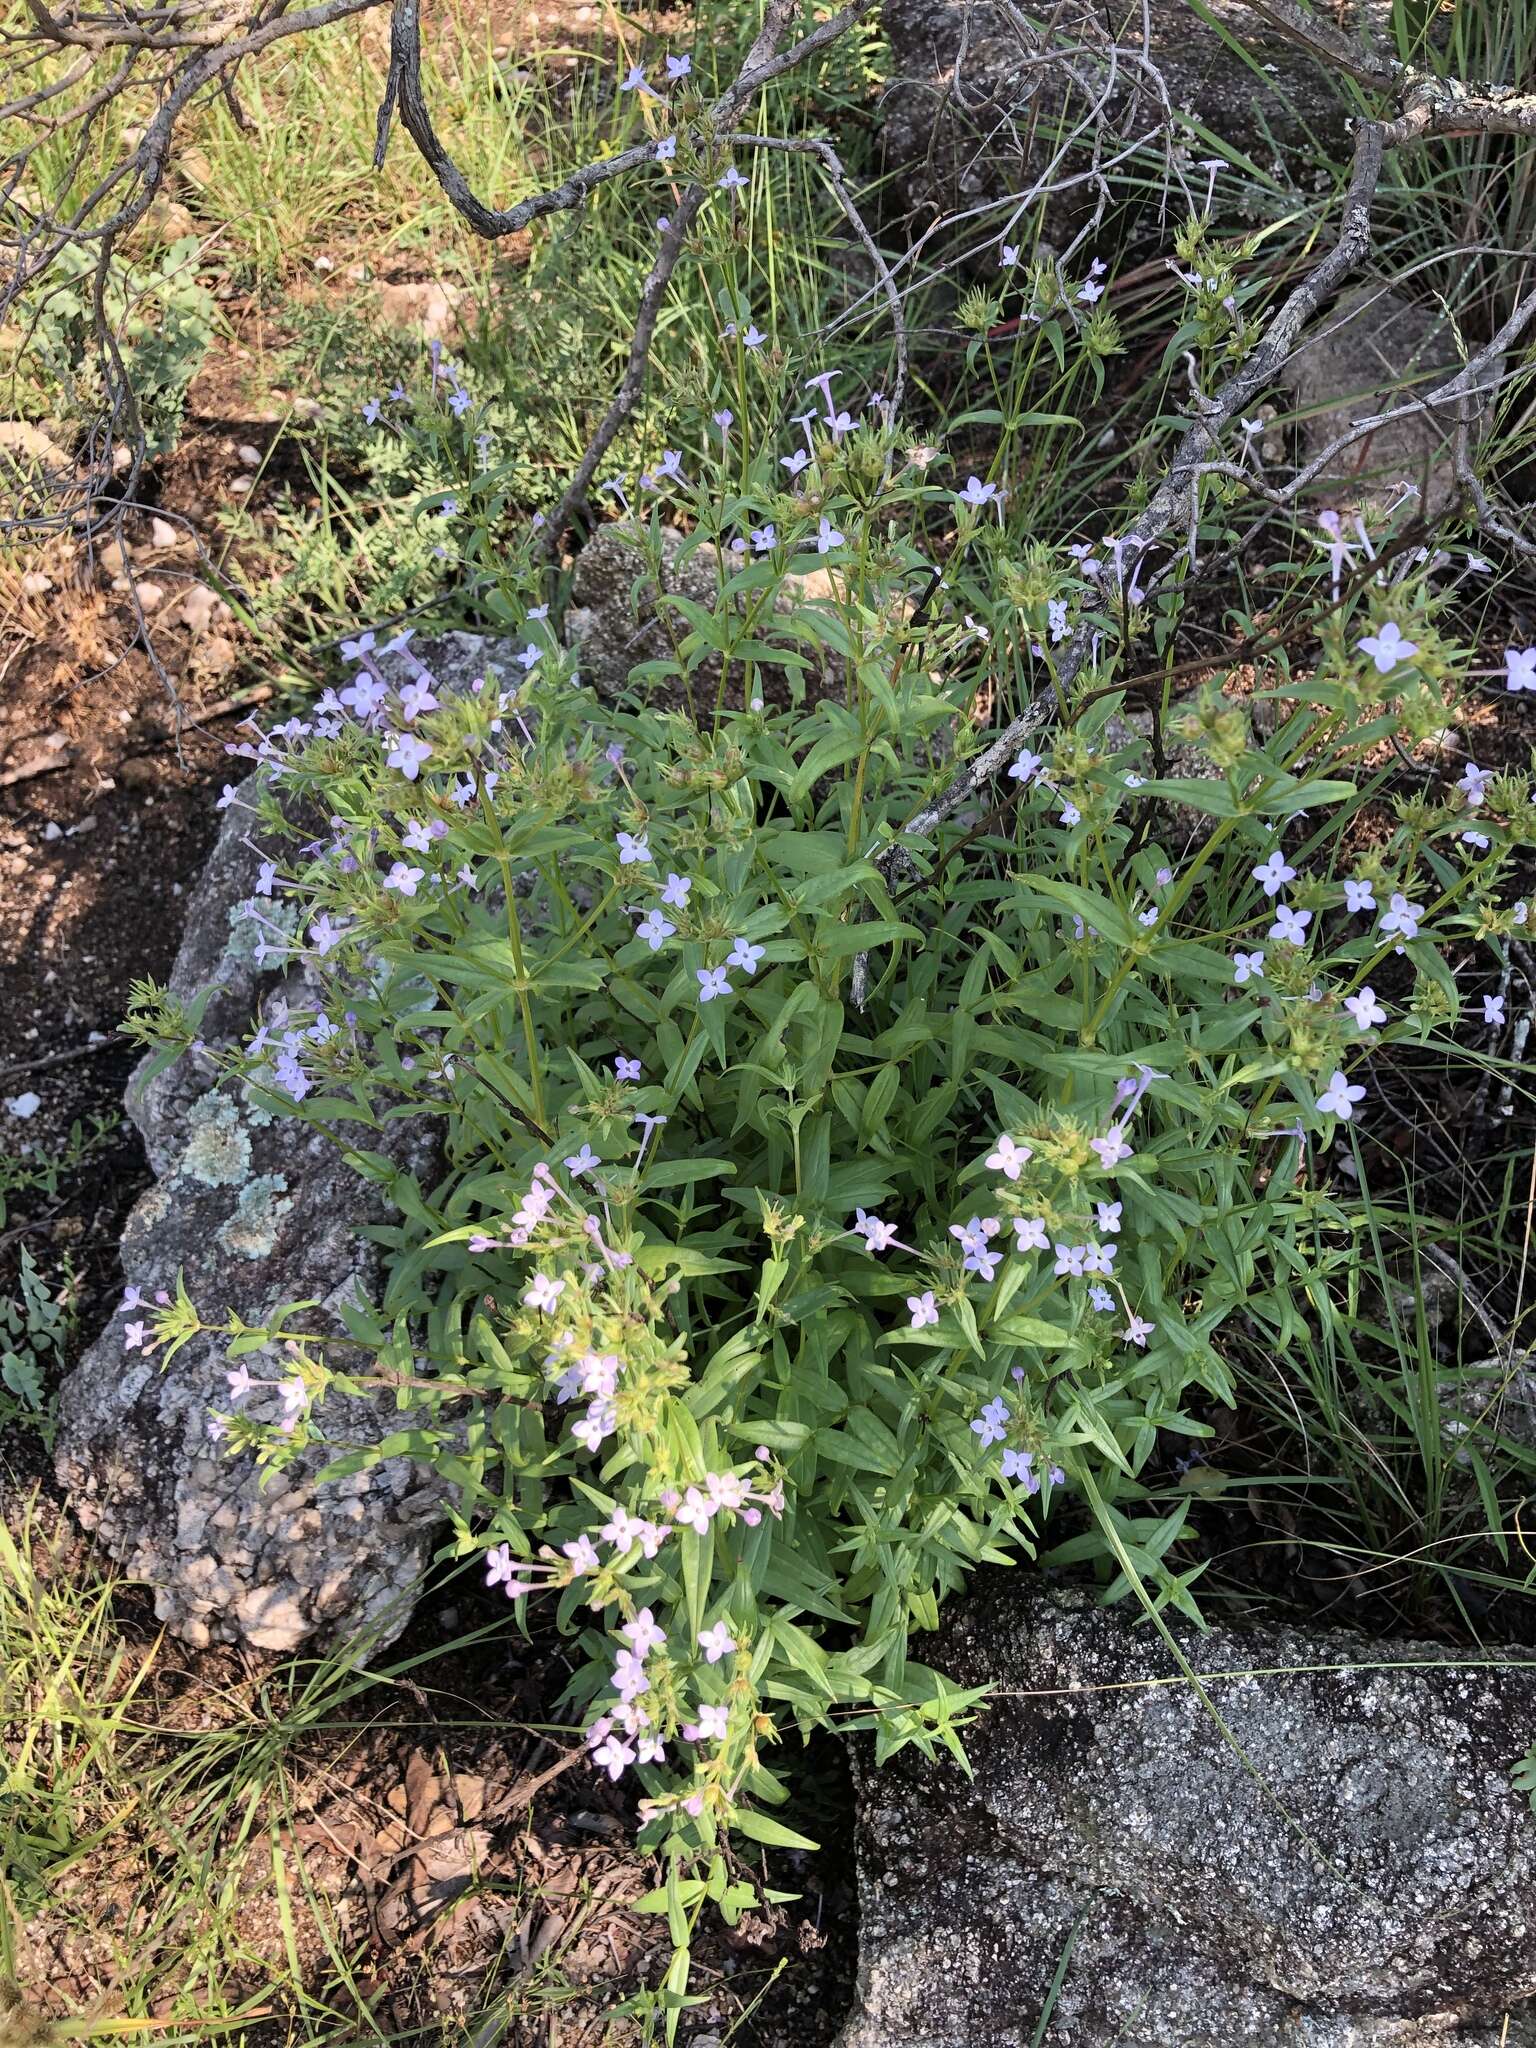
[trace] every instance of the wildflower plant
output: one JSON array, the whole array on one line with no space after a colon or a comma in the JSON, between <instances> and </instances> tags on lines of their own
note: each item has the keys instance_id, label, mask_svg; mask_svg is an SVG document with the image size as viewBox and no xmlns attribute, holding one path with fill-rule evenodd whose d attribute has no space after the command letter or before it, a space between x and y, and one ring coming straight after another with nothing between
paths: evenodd
<instances>
[{"instance_id":1,"label":"wildflower plant","mask_svg":"<svg viewBox=\"0 0 1536 2048\"><path fill-rule=\"evenodd\" d=\"M451 1547L515 1603L547 1602L582 1654L566 1697L600 1771L638 1783L643 1843L666 1856L673 1916L714 1883L724 1834L787 1845L788 1734L872 1726L879 1750L949 1748L978 1700L923 1664L913 1646L976 1565L1050 1556L1097 1565L1107 1589L1197 1614L1183 1517L1152 1502L1158 1444L1201 1439L1234 1387L1222 1334L1235 1319L1284 1343L1317 1244L1352 1227L1326 1160L1372 1113L1369 1061L1396 1041L1438 1040L1460 1013L1446 942L1499 951L1528 915L1507 876L1532 834L1529 778L1475 772L1433 794L1390 800L1376 758L1399 730L1453 726L1469 681L1439 593L1461 559L1391 555L1385 530L1328 545L1297 525L1292 603L1317 629L1306 671L1274 640L1251 701L1209 685L1177 714L1157 664L1177 619L1177 586L1148 597L1109 536L1047 546L1012 525L1007 477L939 483L910 452L891 405L822 371L786 403L733 336L725 375L669 449L604 485L644 576L662 585L664 519L716 573L717 600L659 599L670 654L637 668L627 698L604 703L583 685L533 549L508 562L467 500L465 554L496 567L521 654L460 692L440 688L403 633L348 642L349 679L300 716L237 748L260 772L226 791L267 856L248 914L267 958L305 961L320 995L312 1010L269 1010L238 1055L195 1050L196 1022L146 990L135 1028L166 1051L223 1066L261 1112L304 1118L395 1203L390 1280L377 1311L346 1308L347 1347L308 1333L301 1303L260 1329L230 1324L231 1396L211 1425L230 1447L278 1469L312 1440L333 1443L333 1473L410 1452L454 1482ZM1055 710L999 787L940 834L906 828L974 747L980 681ZM403 1425L367 1452L329 1435L330 1394L390 1388ZM370 1141L391 1120L424 1113L442 1130L441 1178L423 1186ZM126 1343L170 1355L203 1322L186 1294L127 1306ZM1064 687L1055 649L1086 622L1095 658ZM1205 773L1167 774L1170 736L1203 755ZM1131 723L1150 691L1167 718Z\"/></svg>"}]
</instances>

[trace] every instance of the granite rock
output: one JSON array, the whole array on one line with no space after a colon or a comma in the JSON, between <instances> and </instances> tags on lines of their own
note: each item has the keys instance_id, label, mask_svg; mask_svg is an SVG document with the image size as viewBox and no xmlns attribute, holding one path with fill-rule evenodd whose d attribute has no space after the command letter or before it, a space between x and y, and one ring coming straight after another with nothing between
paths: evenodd
<instances>
[{"instance_id":1,"label":"granite rock","mask_svg":"<svg viewBox=\"0 0 1536 2048\"><path fill-rule=\"evenodd\" d=\"M1532 2048L1536 2019L1536 1822L1508 1775L1536 1732L1536 1669L1461 1666L1443 1646L1306 1630L1174 1632L1243 1754L1234 1751L1161 1642L1135 1613L997 1573L954 1608L930 1661L965 1685L993 1681L998 1695L966 1739L976 1779L905 1753L878 1771L860 1761L859 1836L861 1943L858 2002L840 2048L1015 2048L1030 2041L1062 1970L1045 2041L1067 2048L1421 2048Z\"/></svg>"},{"instance_id":2,"label":"granite rock","mask_svg":"<svg viewBox=\"0 0 1536 2048\"><path fill-rule=\"evenodd\" d=\"M1094 204L1085 137L1096 134L1107 158L1165 128L1169 106L1292 179L1309 158L1347 148L1348 99L1325 67L1282 37L1239 0L1208 0L1224 34L1219 34L1184 0L1148 0L1146 63L1141 63L1141 0L1067 0L1043 21L1001 0L885 0L883 16L892 51L892 79L881 104L886 160L906 201L922 219L952 216L967 208L1028 192L1045 172L1075 181L1046 207L1046 234L1064 239ZM1381 16L1382 0L1327 11L1330 24ZM1075 129L1078 135L1059 167L1051 166L1056 136ZM1106 49L1112 40L1122 52L1111 67Z\"/></svg>"},{"instance_id":3,"label":"granite rock","mask_svg":"<svg viewBox=\"0 0 1536 2048\"><path fill-rule=\"evenodd\" d=\"M1401 408L1460 369L1463 360L1449 315L1377 286L1359 288L1320 319L1284 365L1279 378L1291 401L1302 463L1308 463L1348 431L1354 422ZM1448 447L1457 423L1454 413L1418 410L1387 422L1337 454L1312 486L1312 496L1335 506L1357 506L1374 499L1400 499L1404 484L1419 492L1425 514L1432 518L1446 510L1458 494ZM1471 401L1472 440L1480 439L1488 420L1487 401Z\"/></svg>"}]
</instances>

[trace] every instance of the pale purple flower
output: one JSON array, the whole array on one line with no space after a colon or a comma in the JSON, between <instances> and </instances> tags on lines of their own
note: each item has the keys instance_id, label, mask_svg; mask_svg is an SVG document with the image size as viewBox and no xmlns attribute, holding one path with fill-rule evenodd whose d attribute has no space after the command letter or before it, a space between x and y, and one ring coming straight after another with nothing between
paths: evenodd
<instances>
[{"instance_id":1,"label":"pale purple flower","mask_svg":"<svg viewBox=\"0 0 1536 2048\"><path fill-rule=\"evenodd\" d=\"M395 737L392 749L387 756L388 765L397 769L406 779L415 780L423 764L432 752L431 747L416 734L406 733Z\"/></svg>"},{"instance_id":2,"label":"pale purple flower","mask_svg":"<svg viewBox=\"0 0 1536 2048\"><path fill-rule=\"evenodd\" d=\"M971 1431L977 1435L983 1449L1003 1441L1006 1434L1006 1425L1012 1417L1001 1397L995 1397L970 1424Z\"/></svg>"},{"instance_id":3,"label":"pale purple flower","mask_svg":"<svg viewBox=\"0 0 1536 2048\"><path fill-rule=\"evenodd\" d=\"M1243 985L1262 972L1265 954L1261 950L1247 953L1238 950L1233 956L1234 972L1234 980L1237 985Z\"/></svg>"},{"instance_id":4,"label":"pale purple flower","mask_svg":"<svg viewBox=\"0 0 1536 2048\"><path fill-rule=\"evenodd\" d=\"M1127 1326L1122 1334L1125 1340L1140 1348L1146 1349L1147 1340L1156 1328L1156 1324L1141 1317L1138 1313L1132 1312Z\"/></svg>"},{"instance_id":5,"label":"pale purple flower","mask_svg":"<svg viewBox=\"0 0 1536 2048\"><path fill-rule=\"evenodd\" d=\"M1405 942L1416 938L1424 911L1423 906L1413 903L1401 892L1395 892L1390 896L1388 910L1382 914L1379 930L1384 934L1399 934Z\"/></svg>"},{"instance_id":6,"label":"pale purple flower","mask_svg":"<svg viewBox=\"0 0 1536 2048\"><path fill-rule=\"evenodd\" d=\"M621 866L636 864L649 864L652 859L646 833L632 834L620 830L615 837Z\"/></svg>"},{"instance_id":7,"label":"pale purple flower","mask_svg":"<svg viewBox=\"0 0 1536 2048\"><path fill-rule=\"evenodd\" d=\"M1270 854L1266 861L1252 869L1252 878L1260 883L1267 897L1274 899L1287 883L1294 879L1297 871L1285 859L1283 853L1277 849Z\"/></svg>"},{"instance_id":8,"label":"pale purple flower","mask_svg":"<svg viewBox=\"0 0 1536 2048\"><path fill-rule=\"evenodd\" d=\"M1502 1025L1506 1022L1505 1009L1505 998L1502 994L1489 995L1485 994L1482 998L1483 1022L1487 1025Z\"/></svg>"},{"instance_id":9,"label":"pale purple flower","mask_svg":"<svg viewBox=\"0 0 1536 2048\"><path fill-rule=\"evenodd\" d=\"M933 1290L926 1290L921 1294L906 1297L906 1304L911 1318L909 1327L914 1331L938 1323L941 1318Z\"/></svg>"},{"instance_id":10,"label":"pale purple flower","mask_svg":"<svg viewBox=\"0 0 1536 2048\"><path fill-rule=\"evenodd\" d=\"M733 989L728 980L726 966L717 966L695 970L699 985L698 1000L701 1005L719 997L733 994Z\"/></svg>"},{"instance_id":11,"label":"pale purple flower","mask_svg":"<svg viewBox=\"0 0 1536 2048\"><path fill-rule=\"evenodd\" d=\"M691 879L669 872L665 886L662 892L662 902L671 907L685 908L693 884Z\"/></svg>"},{"instance_id":12,"label":"pale purple flower","mask_svg":"<svg viewBox=\"0 0 1536 2048\"><path fill-rule=\"evenodd\" d=\"M424 877L424 869L411 866L402 860L395 860L384 880L383 887L397 892L404 896L414 897L417 892L417 886Z\"/></svg>"},{"instance_id":13,"label":"pale purple flower","mask_svg":"<svg viewBox=\"0 0 1536 2048\"><path fill-rule=\"evenodd\" d=\"M819 522L817 542L817 553L823 555L844 544L845 536L835 529L827 518L823 516Z\"/></svg>"},{"instance_id":14,"label":"pale purple flower","mask_svg":"<svg viewBox=\"0 0 1536 2048\"><path fill-rule=\"evenodd\" d=\"M1405 638L1396 622L1388 620L1378 634L1365 636L1356 643L1358 650L1368 655L1379 673L1388 674L1401 662L1410 659L1419 652L1418 645Z\"/></svg>"},{"instance_id":15,"label":"pale purple flower","mask_svg":"<svg viewBox=\"0 0 1536 2048\"><path fill-rule=\"evenodd\" d=\"M1313 913L1306 910L1297 911L1294 907L1279 903L1276 907L1276 920L1268 932L1268 937L1272 942L1289 944L1298 947L1306 943L1306 927L1312 920Z\"/></svg>"},{"instance_id":16,"label":"pale purple flower","mask_svg":"<svg viewBox=\"0 0 1536 2048\"><path fill-rule=\"evenodd\" d=\"M1523 649L1508 647L1505 652L1506 687L1510 692L1529 691L1536 692L1536 645Z\"/></svg>"},{"instance_id":17,"label":"pale purple flower","mask_svg":"<svg viewBox=\"0 0 1536 2048\"><path fill-rule=\"evenodd\" d=\"M739 1645L723 1621L700 1632L698 1639L700 1649L704 1652L707 1662L712 1665L736 1650Z\"/></svg>"},{"instance_id":18,"label":"pale purple flower","mask_svg":"<svg viewBox=\"0 0 1536 2048\"><path fill-rule=\"evenodd\" d=\"M1101 1136L1090 1141L1091 1148L1098 1157L1103 1168L1109 1170L1132 1156L1133 1148L1125 1143L1125 1133L1122 1125L1113 1125Z\"/></svg>"},{"instance_id":19,"label":"pale purple flower","mask_svg":"<svg viewBox=\"0 0 1536 2048\"><path fill-rule=\"evenodd\" d=\"M1322 1113L1335 1115L1346 1121L1352 1118L1355 1104L1365 1098L1367 1091L1363 1085L1351 1085L1342 1070L1335 1070L1330 1078L1327 1088L1317 1099L1317 1109Z\"/></svg>"},{"instance_id":20,"label":"pale purple flower","mask_svg":"<svg viewBox=\"0 0 1536 2048\"><path fill-rule=\"evenodd\" d=\"M751 942L743 936L735 939L727 959L727 965L732 966L748 974L754 973L766 950L762 945Z\"/></svg>"},{"instance_id":21,"label":"pale purple flower","mask_svg":"<svg viewBox=\"0 0 1536 2048\"><path fill-rule=\"evenodd\" d=\"M999 492L996 484L984 481L971 474L962 492L956 494L956 502L973 507L980 507L998 499Z\"/></svg>"},{"instance_id":22,"label":"pale purple flower","mask_svg":"<svg viewBox=\"0 0 1536 2048\"><path fill-rule=\"evenodd\" d=\"M621 1082L638 1082L642 1076L642 1063L637 1059L619 1055L615 1061L615 1077Z\"/></svg>"},{"instance_id":23,"label":"pale purple flower","mask_svg":"<svg viewBox=\"0 0 1536 2048\"><path fill-rule=\"evenodd\" d=\"M1368 1031L1372 1026L1386 1021L1388 1012L1378 1003L1373 989L1367 984L1357 994L1344 998L1344 1007L1349 1011L1361 1033Z\"/></svg>"},{"instance_id":24,"label":"pale purple flower","mask_svg":"<svg viewBox=\"0 0 1536 2048\"><path fill-rule=\"evenodd\" d=\"M1022 1168L1033 1155L1030 1147L1017 1143L1008 1133L999 1136L995 1150L986 1158L985 1165L989 1170L1002 1172L1010 1181L1017 1181Z\"/></svg>"},{"instance_id":25,"label":"pale purple flower","mask_svg":"<svg viewBox=\"0 0 1536 2048\"><path fill-rule=\"evenodd\" d=\"M1016 1237L1016 1250L1021 1253L1032 1250L1048 1249L1049 1241L1043 1220L1039 1218L1028 1218L1020 1217L1014 1219L1013 1226Z\"/></svg>"},{"instance_id":26,"label":"pale purple flower","mask_svg":"<svg viewBox=\"0 0 1536 2048\"><path fill-rule=\"evenodd\" d=\"M1018 781L1026 787L1037 776L1044 765L1044 758L1026 748L1011 765L1008 771L1009 777Z\"/></svg>"},{"instance_id":27,"label":"pale purple flower","mask_svg":"<svg viewBox=\"0 0 1536 2048\"><path fill-rule=\"evenodd\" d=\"M653 953L659 951L665 940L676 933L677 927L664 917L658 909L652 909L637 925L636 936L644 940Z\"/></svg>"},{"instance_id":28,"label":"pale purple flower","mask_svg":"<svg viewBox=\"0 0 1536 2048\"><path fill-rule=\"evenodd\" d=\"M652 1609L648 1606L639 1610L632 1621L624 1625L619 1632L631 1645L636 1655L643 1659L647 1657L652 1649L661 1647L666 1641L665 1632L656 1624Z\"/></svg>"},{"instance_id":29,"label":"pale purple flower","mask_svg":"<svg viewBox=\"0 0 1536 2048\"><path fill-rule=\"evenodd\" d=\"M601 1165L601 1159L595 1153L589 1143L584 1142L576 1154L565 1157L564 1164L573 1177L579 1177Z\"/></svg>"},{"instance_id":30,"label":"pale purple flower","mask_svg":"<svg viewBox=\"0 0 1536 2048\"><path fill-rule=\"evenodd\" d=\"M545 1313L553 1313L566 1284L565 1279L537 1273L522 1298L523 1304Z\"/></svg>"},{"instance_id":31,"label":"pale purple flower","mask_svg":"<svg viewBox=\"0 0 1536 2048\"><path fill-rule=\"evenodd\" d=\"M1373 883L1366 877L1352 877L1344 879L1345 907L1349 913L1359 913L1363 911L1374 911L1377 907L1373 891Z\"/></svg>"}]
</instances>

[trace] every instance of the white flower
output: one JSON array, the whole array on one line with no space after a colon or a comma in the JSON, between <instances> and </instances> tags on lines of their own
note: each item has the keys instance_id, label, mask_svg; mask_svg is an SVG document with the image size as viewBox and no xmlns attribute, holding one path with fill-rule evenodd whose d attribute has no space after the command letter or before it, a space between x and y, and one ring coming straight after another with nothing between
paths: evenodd
<instances>
[{"instance_id":1,"label":"white flower","mask_svg":"<svg viewBox=\"0 0 1536 2048\"><path fill-rule=\"evenodd\" d=\"M1233 955L1234 973L1234 980L1237 985L1242 985L1261 973L1265 957L1263 951L1256 951L1248 953L1238 951Z\"/></svg>"},{"instance_id":2,"label":"white flower","mask_svg":"<svg viewBox=\"0 0 1536 2048\"><path fill-rule=\"evenodd\" d=\"M1505 1011L1505 998L1501 995L1484 995L1482 999L1483 1017L1484 1023L1490 1025L1501 1025L1506 1022Z\"/></svg>"},{"instance_id":3,"label":"white flower","mask_svg":"<svg viewBox=\"0 0 1536 2048\"><path fill-rule=\"evenodd\" d=\"M1039 1218L1021 1218L1014 1218L1013 1227L1017 1238L1016 1248L1019 1253L1048 1248L1049 1241L1043 1220Z\"/></svg>"},{"instance_id":4,"label":"white flower","mask_svg":"<svg viewBox=\"0 0 1536 2048\"><path fill-rule=\"evenodd\" d=\"M1525 690L1536 692L1536 645L1523 649L1510 647L1505 650L1506 686L1511 693Z\"/></svg>"},{"instance_id":5,"label":"white flower","mask_svg":"<svg viewBox=\"0 0 1536 2048\"><path fill-rule=\"evenodd\" d=\"M974 507L979 507L996 500L999 495L998 487L992 483L983 481L972 474L968 479L963 491L956 494L957 502Z\"/></svg>"},{"instance_id":6,"label":"white flower","mask_svg":"<svg viewBox=\"0 0 1536 2048\"><path fill-rule=\"evenodd\" d=\"M532 1283L522 1297L523 1304L546 1313L552 1312L565 1288L566 1280L542 1274L535 1274Z\"/></svg>"},{"instance_id":7,"label":"white flower","mask_svg":"<svg viewBox=\"0 0 1536 2048\"><path fill-rule=\"evenodd\" d=\"M645 833L636 834L620 831L616 836L620 865L649 864L652 858Z\"/></svg>"},{"instance_id":8,"label":"white flower","mask_svg":"<svg viewBox=\"0 0 1536 2048\"><path fill-rule=\"evenodd\" d=\"M1333 1114L1346 1121L1352 1119L1354 1103L1364 1099L1367 1092L1363 1085L1351 1085L1342 1070L1334 1070L1327 1088L1317 1099L1317 1109L1324 1114Z\"/></svg>"},{"instance_id":9,"label":"white flower","mask_svg":"<svg viewBox=\"0 0 1536 2048\"><path fill-rule=\"evenodd\" d=\"M1388 1013L1378 1002L1371 986L1365 985L1357 995L1346 997L1344 1005L1354 1018L1361 1034L1367 1031L1374 1025L1385 1022Z\"/></svg>"}]
</instances>

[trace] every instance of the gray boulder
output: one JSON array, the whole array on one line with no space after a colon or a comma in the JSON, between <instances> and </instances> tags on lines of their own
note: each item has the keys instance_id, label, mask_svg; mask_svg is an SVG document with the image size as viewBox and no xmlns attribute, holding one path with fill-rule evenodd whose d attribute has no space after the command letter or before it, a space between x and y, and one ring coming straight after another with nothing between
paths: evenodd
<instances>
[{"instance_id":1,"label":"gray boulder","mask_svg":"<svg viewBox=\"0 0 1536 2048\"><path fill-rule=\"evenodd\" d=\"M1536 1668L1466 1668L1444 1646L1302 1630L1174 1632L1243 1754L1236 1754L1157 1636L1127 1607L1110 1610L998 1574L984 1580L948 1622L932 1662L963 1684L994 1681L998 1696L966 1738L976 1780L905 1753L879 1770L861 1764L858 1841L862 1937L857 2006L840 2048L1024 2048L1055 1994L1043 2041L1060 2048L1397 2048L1452 2041L1465 2048L1532 2048L1536 2025L1536 1822L1508 1776L1536 1733Z\"/></svg>"},{"instance_id":2,"label":"gray boulder","mask_svg":"<svg viewBox=\"0 0 1536 2048\"><path fill-rule=\"evenodd\" d=\"M1456 374L1463 360L1449 315L1377 286L1360 288L1323 314L1281 370L1280 381L1291 399L1303 464L1311 461L1363 419L1394 411ZM1440 411L1414 410L1363 435L1334 457L1312 486L1312 495L1335 506L1355 506L1374 499L1400 497L1404 484L1419 492L1427 516L1440 514L1458 495L1449 446L1457 423L1454 406ZM1490 375L1488 392L1468 401L1474 446L1487 427L1496 375Z\"/></svg>"},{"instance_id":3,"label":"gray boulder","mask_svg":"<svg viewBox=\"0 0 1536 2048\"><path fill-rule=\"evenodd\" d=\"M1028 192L1051 164L1058 136L1076 132L1066 159L1051 175L1076 180L1049 205L1047 233L1062 237L1091 210L1096 193L1086 174L1095 137L1106 162L1137 137L1159 140L1173 114L1185 114L1262 162L1295 177L1298 161L1315 150L1336 151L1345 143L1349 102L1327 70L1236 0L1209 0L1230 44L1182 0L1148 0L1146 60L1142 60L1141 0L1068 0L1039 19L1002 0L886 0L882 15L892 51L892 80L881 105L887 161L908 204L922 217L946 217L979 204ZM1344 7L1342 25L1390 12L1377 0ZM1203 192L1204 174L1193 172L1192 183Z\"/></svg>"},{"instance_id":4,"label":"gray boulder","mask_svg":"<svg viewBox=\"0 0 1536 2048\"><path fill-rule=\"evenodd\" d=\"M227 1457L209 1435L210 1411L231 1408L225 1339L197 1337L163 1367L157 1356L124 1351L124 1317L116 1316L63 1385L55 1464L74 1511L129 1571L153 1585L159 1616L189 1642L240 1641L274 1652L367 1634L385 1643L404 1627L441 1518L442 1488L410 1460L395 1458L338 1481L316 1484L328 1453L308 1452L263 1485L252 1456ZM233 1312L256 1324L287 1301L317 1300L311 1328L340 1332L339 1304L376 1298L383 1278L380 1252L361 1228L388 1219L386 1202L299 1121L270 1117L195 1052L153 1077L141 1063L126 1098L157 1179L131 1212L120 1248L126 1279L148 1296L181 1278L207 1321ZM263 969L254 955L255 926L237 911L253 895L263 850L250 780L230 809L192 900L170 987L184 1001L208 991L200 1029L210 1049L247 1038L255 1022L315 1004L304 969ZM512 645L453 635L415 647L441 684L452 688L511 656ZM391 1397L329 1399L323 1417L326 1435L355 1446L377 1442L400 1423ZM429 1179L436 1157L434 1134L419 1120L397 1120L367 1139L405 1171ZM248 1412L275 1419L277 1395L247 1396ZM282 1375L261 1357L248 1361L257 1377Z\"/></svg>"}]
</instances>

